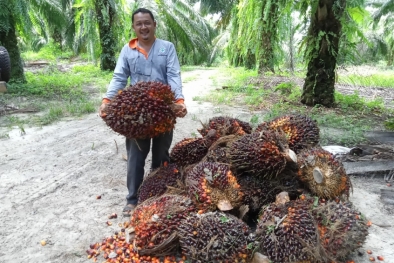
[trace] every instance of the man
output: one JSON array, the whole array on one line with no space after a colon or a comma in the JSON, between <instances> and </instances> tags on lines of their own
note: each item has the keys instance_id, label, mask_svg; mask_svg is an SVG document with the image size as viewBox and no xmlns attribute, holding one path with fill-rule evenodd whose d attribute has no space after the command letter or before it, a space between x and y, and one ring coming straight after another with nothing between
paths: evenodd
<instances>
[{"instance_id":1,"label":"man","mask_svg":"<svg viewBox=\"0 0 394 263\"><path fill-rule=\"evenodd\" d=\"M100 116L104 117L109 102L120 90L126 88L128 77L132 86L139 81L158 81L171 86L173 92L176 100L174 105L176 117L184 117L187 113L182 92L179 62L173 43L155 38L156 22L151 11L143 8L138 8L132 15L132 27L135 32L137 37L124 46L121 52L111 81L106 94L99 111ZM126 138L127 162L127 185L129 193L126 198L127 204L123 210L123 216L130 216L133 212L138 202L137 195L137 191L143 180L145 161L150 150L151 140L152 142L152 169L158 168L165 162L169 162L169 150L173 136L173 130L154 138L145 140Z\"/></svg>"}]
</instances>

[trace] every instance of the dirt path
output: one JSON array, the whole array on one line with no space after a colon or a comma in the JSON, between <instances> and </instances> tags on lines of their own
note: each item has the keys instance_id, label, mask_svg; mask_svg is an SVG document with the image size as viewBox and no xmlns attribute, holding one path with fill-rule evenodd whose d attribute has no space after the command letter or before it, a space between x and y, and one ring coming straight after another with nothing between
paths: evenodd
<instances>
[{"instance_id":1,"label":"dirt path","mask_svg":"<svg viewBox=\"0 0 394 263\"><path fill-rule=\"evenodd\" d=\"M127 220L120 215L125 201L126 190L125 181L126 163L121 156L125 154L124 138L112 132L96 114L91 114L78 119L64 121L42 128L27 128L24 136L17 131L11 132L9 139L0 140L0 263L17 262L88 262L85 251L91 243L97 242L119 230L118 224ZM222 115L230 115L248 121L253 115L241 107L236 108L224 106L216 109L212 104L193 102L192 98L215 88L210 77L219 75L218 70L198 70L184 73L181 77L195 79L184 84L184 92L189 113L184 119L179 120L175 130L174 143L192 135L200 125L200 119L204 121L213 116ZM361 178L354 182L355 187L352 201L373 221L388 225L394 224L393 216L386 213L376 193L383 184L376 180L372 183L364 183ZM365 249L372 249L376 255L380 254L386 258L386 262L394 262L394 246L393 227L380 227L373 225ZM113 226L106 226L107 217L112 213L117 213L119 218L112 220ZM365 255L355 257L355 262L369 262ZM47 246L40 246L40 240L46 240ZM95 199L100 194L102 199Z\"/></svg>"}]
</instances>

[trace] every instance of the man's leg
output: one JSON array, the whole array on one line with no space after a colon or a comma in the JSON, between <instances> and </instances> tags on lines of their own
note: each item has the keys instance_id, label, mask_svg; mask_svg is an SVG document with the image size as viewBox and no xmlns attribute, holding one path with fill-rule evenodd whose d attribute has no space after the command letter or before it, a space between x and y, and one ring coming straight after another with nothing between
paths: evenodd
<instances>
[{"instance_id":1,"label":"man's leg","mask_svg":"<svg viewBox=\"0 0 394 263\"><path fill-rule=\"evenodd\" d=\"M127 185L129 193L126 198L127 200L127 204L131 204L136 205L138 201L137 196L138 189L143 181L144 175L144 171L145 161L148 154L150 150L150 139L141 140L131 139L126 139L127 161Z\"/></svg>"},{"instance_id":2,"label":"man's leg","mask_svg":"<svg viewBox=\"0 0 394 263\"><path fill-rule=\"evenodd\" d=\"M154 169L158 168L165 162L169 162L170 160L169 153L169 149L171 145L173 137L173 131L172 131L165 133L154 138L153 137L152 152L152 164L151 168Z\"/></svg>"}]
</instances>

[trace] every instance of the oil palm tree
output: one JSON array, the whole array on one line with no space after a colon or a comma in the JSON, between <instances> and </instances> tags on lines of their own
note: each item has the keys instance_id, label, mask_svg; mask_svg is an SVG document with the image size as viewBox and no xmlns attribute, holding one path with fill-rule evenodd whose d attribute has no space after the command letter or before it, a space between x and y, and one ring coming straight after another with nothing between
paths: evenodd
<instances>
[{"instance_id":1,"label":"oil palm tree","mask_svg":"<svg viewBox=\"0 0 394 263\"><path fill-rule=\"evenodd\" d=\"M382 55L386 56L387 62L387 66L392 66L394 62L394 35L393 31L394 25L394 0L389 0L387 1L373 1L368 3L368 5L373 7L377 9L376 10L373 15L374 25L375 29L380 25L383 29L383 33L378 40L379 46L381 47L379 50Z\"/></svg>"},{"instance_id":2,"label":"oil palm tree","mask_svg":"<svg viewBox=\"0 0 394 263\"><path fill-rule=\"evenodd\" d=\"M335 72L340 45L340 41L343 34L343 30L345 18L350 18L349 11L359 7L363 7L365 3L361 0L348 1L346 0L304 0L299 2L299 9L305 17L310 16L308 33L305 39L306 53L306 58L308 62L307 73L301 98L301 102L307 105L312 106L319 104L328 107L333 106L335 101L334 93L335 91Z\"/></svg>"},{"instance_id":3,"label":"oil palm tree","mask_svg":"<svg viewBox=\"0 0 394 263\"><path fill-rule=\"evenodd\" d=\"M18 43L18 37L20 36L28 39L32 34L34 26L42 28L44 23L60 26L66 22L63 10L64 4L66 4L66 0L59 1L41 0L0 0L0 45L3 45L8 50L11 61L11 80L25 82L25 78ZM33 15L34 13L39 14L43 18L42 22L38 17Z\"/></svg>"}]
</instances>

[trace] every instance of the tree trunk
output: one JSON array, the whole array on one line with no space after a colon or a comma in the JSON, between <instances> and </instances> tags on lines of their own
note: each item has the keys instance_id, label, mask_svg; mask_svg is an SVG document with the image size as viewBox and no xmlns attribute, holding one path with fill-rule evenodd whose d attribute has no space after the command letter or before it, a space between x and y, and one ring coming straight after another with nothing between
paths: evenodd
<instances>
[{"instance_id":1,"label":"tree trunk","mask_svg":"<svg viewBox=\"0 0 394 263\"><path fill-rule=\"evenodd\" d=\"M11 81L16 81L25 83L26 81L22 62L20 54L20 49L19 51L15 27L15 22L12 16L9 19L11 27L7 32L0 30L0 45L4 46L7 50L9 54L11 62Z\"/></svg>"},{"instance_id":2,"label":"tree trunk","mask_svg":"<svg viewBox=\"0 0 394 263\"><path fill-rule=\"evenodd\" d=\"M255 56L249 48L246 57L245 55L244 61L244 65L246 69L255 69L256 67L256 60Z\"/></svg>"},{"instance_id":3,"label":"tree trunk","mask_svg":"<svg viewBox=\"0 0 394 263\"><path fill-rule=\"evenodd\" d=\"M387 65L388 67L389 65L389 67L393 65L394 59L394 50L389 50L388 54Z\"/></svg>"},{"instance_id":4,"label":"tree trunk","mask_svg":"<svg viewBox=\"0 0 394 263\"><path fill-rule=\"evenodd\" d=\"M108 0L95 0L95 6L98 23L99 31L100 43L102 51L100 59L100 66L102 70L108 70L113 71L116 65L116 61L115 54L116 54L115 47L117 47L114 33L115 23L115 11Z\"/></svg>"},{"instance_id":5,"label":"tree trunk","mask_svg":"<svg viewBox=\"0 0 394 263\"><path fill-rule=\"evenodd\" d=\"M273 43L275 39L277 32L277 20L279 15L278 10L279 9L278 0L274 0L272 1L265 1L265 4L269 3L271 4L270 9L270 15L268 16L266 21L263 21L262 42L262 50L261 54L259 58L259 74L264 74L264 72L271 71L275 74L274 67L274 56ZM265 7L262 8L263 12L262 16L264 20L264 13Z\"/></svg>"},{"instance_id":6,"label":"tree trunk","mask_svg":"<svg viewBox=\"0 0 394 263\"><path fill-rule=\"evenodd\" d=\"M337 57L342 26L340 20L346 5L346 0L319 0L316 11L312 16L311 23L308 34L308 38L313 41L308 43L311 53L308 65L308 69L302 93L301 102L307 105L312 106L319 104L328 107L333 106L335 99L334 95L335 89L335 70L337 62Z\"/></svg>"}]
</instances>

